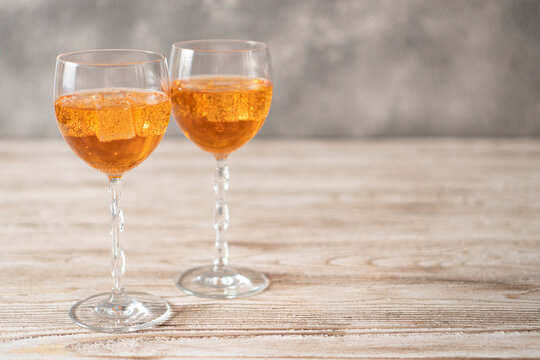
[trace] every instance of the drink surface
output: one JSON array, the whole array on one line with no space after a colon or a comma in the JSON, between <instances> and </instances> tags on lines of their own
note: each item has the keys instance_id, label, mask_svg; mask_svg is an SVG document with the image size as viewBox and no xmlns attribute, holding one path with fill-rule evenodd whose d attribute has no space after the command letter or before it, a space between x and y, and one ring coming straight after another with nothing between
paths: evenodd
<instances>
[{"instance_id":1,"label":"drink surface","mask_svg":"<svg viewBox=\"0 0 540 360\"><path fill-rule=\"evenodd\" d=\"M171 107L169 98L162 92L128 89L106 89L102 90L79 92L58 97L55 103L55 111L60 130L66 141L75 153L89 165L109 175L118 176L140 164L156 148L164 134L170 117Z\"/></svg>"},{"instance_id":2,"label":"drink surface","mask_svg":"<svg viewBox=\"0 0 540 360\"><path fill-rule=\"evenodd\" d=\"M225 157L231 152L237 149L254 137L263 124L269 111L272 97L272 85L270 81L263 79L254 79L239 77L226 77L196 77L186 80L177 80L173 82L171 97L174 117L184 133L189 139L204 150L212 153L217 157Z\"/></svg>"}]
</instances>

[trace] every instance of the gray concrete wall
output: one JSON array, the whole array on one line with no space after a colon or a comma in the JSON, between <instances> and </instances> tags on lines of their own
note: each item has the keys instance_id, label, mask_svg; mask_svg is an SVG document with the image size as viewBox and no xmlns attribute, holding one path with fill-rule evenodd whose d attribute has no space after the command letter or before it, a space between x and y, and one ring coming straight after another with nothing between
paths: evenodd
<instances>
[{"instance_id":1,"label":"gray concrete wall","mask_svg":"<svg viewBox=\"0 0 540 360\"><path fill-rule=\"evenodd\" d=\"M270 116L260 136L278 137L449 136L540 136L540 1L507 0L237 0L0 0L0 136L58 136L52 105L52 93L55 56L62 52L93 48L144 48L169 53L169 45L175 41L202 38L244 38L262 40L270 43L275 71L275 95ZM170 127L169 134L180 135L179 129Z\"/></svg>"}]
</instances>

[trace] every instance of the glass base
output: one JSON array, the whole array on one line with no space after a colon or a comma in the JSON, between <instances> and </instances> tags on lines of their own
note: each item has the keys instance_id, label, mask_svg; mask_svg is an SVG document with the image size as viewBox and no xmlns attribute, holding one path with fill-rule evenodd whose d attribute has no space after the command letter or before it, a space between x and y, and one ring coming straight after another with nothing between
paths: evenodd
<instances>
[{"instance_id":1,"label":"glass base","mask_svg":"<svg viewBox=\"0 0 540 360\"><path fill-rule=\"evenodd\" d=\"M227 267L215 270L213 265L193 268L181 274L176 283L179 288L185 292L199 297L223 299L230 299L250 296L262 292L269 284L269 280L264 274L247 268L237 267Z\"/></svg>"},{"instance_id":2,"label":"glass base","mask_svg":"<svg viewBox=\"0 0 540 360\"><path fill-rule=\"evenodd\" d=\"M73 305L69 312L69 316L72 321L82 327L94 331L113 333L121 333L135 331L151 327L163 322L169 317L171 312L169 304L160 298L143 292L133 292L128 295L124 294L116 295L111 295L111 293L103 293L92 296L82 300Z\"/></svg>"}]
</instances>

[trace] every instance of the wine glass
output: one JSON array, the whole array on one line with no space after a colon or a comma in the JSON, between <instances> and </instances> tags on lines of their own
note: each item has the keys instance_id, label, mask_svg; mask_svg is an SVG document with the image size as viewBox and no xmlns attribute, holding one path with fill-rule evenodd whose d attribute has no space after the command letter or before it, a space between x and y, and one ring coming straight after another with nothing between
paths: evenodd
<instances>
[{"instance_id":1,"label":"wine glass","mask_svg":"<svg viewBox=\"0 0 540 360\"><path fill-rule=\"evenodd\" d=\"M107 175L110 196L112 248L111 271L113 279L112 291L91 296L78 302L70 309L69 316L78 325L95 331L110 332L123 332L134 331L155 325L167 319L170 313L170 308L167 302L155 296L141 292L126 293L122 285L125 268L125 256L119 239L125 224L120 202L122 175L142 162L152 153L162 139L169 121L171 109L169 80L166 59L162 54L148 51L104 49L66 53L57 56L55 78L55 109L58 126L67 144L84 162Z\"/></svg>"},{"instance_id":2,"label":"wine glass","mask_svg":"<svg viewBox=\"0 0 540 360\"><path fill-rule=\"evenodd\" d=\"M252 295L262 291L268 286L269 282L265 274L246 268L229 265L227 240L223 236L229 225L229 211L225 199L225 193L229 186L228 155L254 137L263 124L270 108L273 88L271 80L271 64L268 46L262 42L234 40L199 40L173 43L171 58L171 95L173 115L186 137L204 150L214 155L217 162L214 188L216 195L213 223L216 233L214 261L212 265L193 268L180 275L176 283L179 288L190 294L202 297L215 298L236 298Z\"/></svg>"}]
</instances>

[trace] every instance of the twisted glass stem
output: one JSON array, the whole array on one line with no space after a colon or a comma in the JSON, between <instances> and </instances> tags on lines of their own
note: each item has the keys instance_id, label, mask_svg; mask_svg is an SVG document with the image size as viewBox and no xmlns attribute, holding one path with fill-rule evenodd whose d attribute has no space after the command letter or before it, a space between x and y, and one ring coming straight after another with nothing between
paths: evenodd
<instances>
[{"instance_id":1,"label":"twisted glass stem","mask_svg":"<svg viewBox=\"0 0 540 360\"><path fill-rule=\"evenodd\" d=\"M111 302L115 300L115 298L120 298L124 296L124 290L122 285L122 281L125 270L125 255L120 240L120 236L124 228L124 217L120 202L121 192L122 189L120 177L111 177L109 180L109 192L111 195L111 202L110 206L111 212L110 233L112 237L111 272L113 279L113 285L112 289Z\"/></svg>"},{"instance_id":2,"label":"twisted glass stem","mask_svg":"<svg viewBox=\"0 0 540 360\"><path fill-rule=\"evenodd\" d=\"M213 269L216 271L225 268L228 264L228 245L224 235L225 230L227 230L229 225L229 214L228 207L225 201L225 193L228 189L229 185L229 172L226 158L217 159L214 188L216 196L216 203L213 216L213 225L216 232L215 249L214 264Z\"/></svg>"}]
</instances>

